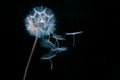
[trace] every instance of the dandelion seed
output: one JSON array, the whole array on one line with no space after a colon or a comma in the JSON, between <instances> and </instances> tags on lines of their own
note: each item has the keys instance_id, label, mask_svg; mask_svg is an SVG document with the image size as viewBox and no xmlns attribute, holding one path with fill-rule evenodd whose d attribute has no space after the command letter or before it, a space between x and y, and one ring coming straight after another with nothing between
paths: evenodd
<instances>
[{"instance_id":1,"label":"dandelion seed","mask_svg":"<svg viewBox=\"0 0 120 80\"><path fill-rule=\"evenodd\" d=\"M59 41L57 40L65 40L62 36L55 34L54 35L53 33L52 38L54 38L56 43L57 43L57 47L59 47Z\"/></svg>"},{"instance_id":2,"label":"dandelion seed","mask_svg":"<svg viewBox=\"0 0 120 80\"><path fill-rule=\"evenodd\" d=\"M53 51L48 52L50 53L44 54L41 58L41 60L49 60L50 61L50 65L52 66L50 66L51 70L53 69L53 65L52 58L54 58L57 54L57 52Z\"/></svg>"},{"instance_id":3,"label":"dandelion seed","mask_svg":"<svg viewBox=\"0 0 120 80\"><path fill-rule=\"evenodd\" d=\"M59 48L52 48L51 51L56 51L60 53L67 50L67 47L61 47Z\"/></svg>"},{"instance_id":4,"label":"dandelion seed","mask_svg":"<svg viewBox=\"0 0 120 80\"><path fill-rule=\"evenodd\" d=\"M55 58L53 57L57 56L58 52L60 53L67 50L67 48L66 47L63 47L59 48L52 48L49 53L44 54L41 58L41 60L49 60L51 65L51 71L53 69L53 65L52 58Z\"/></svg>"},{"instance_id":5,"label":"dandelion seed","mask_svg":"<svg viewBox=\"0 0 120 80\"><path fill-rule=\"evenodd\" d=\"M45 39L41 41L41 46L47 48L51 48L55 47L55 43L54 45L51 41L48 40L50 39Z\"/></svg>"},{"instance_id":6,"label":"dandelion seed","mask_svg":"<svg viewBox=\"0 0 120 80\"><path fill-rule=\"evenodd\" d=\"M64 35L72 35L73 37L73 48L75 44L75 35L78 34L82 34L83 32L84 31L81 31L77 32L67 33Z\"/></svg>"},{"instance_id":7,"label":"dandelion seed","mask_svg":"<svg viewBox=\"0 0 120 80\"><path fill-rule=\"evenodd\" d=\"M83 32L84 31L81 31L77 32L67 33L64 35L71 35L82 34Z\"/></svg>"},{"instance_id":8,"label":"dandelion seed","mask_svg":"<svg viewBox=\"0 0 120 80\"><path fill-rule=\"evenodd\" d=\"M47 60L52 58L56 56L57 54L57 52L53 51L48 52L50 53L45 53L41 58L41 60Z\"/></svg>"},{"instance_id":9,"label":"dandelion seed","mask_svg":"<svg viewBox=\"0 0 120 80\"><path fill-rule=\"evenodd\" d=\"M54 34L53 33L52 38L54 38L58 40L64 40L66 39L61 36L56 34Z\"/></svg>"}]
</instances>

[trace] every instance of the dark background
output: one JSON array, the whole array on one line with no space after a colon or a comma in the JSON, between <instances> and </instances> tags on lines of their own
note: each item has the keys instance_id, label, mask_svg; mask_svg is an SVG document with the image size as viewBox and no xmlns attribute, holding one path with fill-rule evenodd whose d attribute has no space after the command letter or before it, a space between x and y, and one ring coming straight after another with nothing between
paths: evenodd
<instances>
[{"instance_id":1,"label":"dark background","mask_svg":"<svg viewBox=\"0 0 120 80\"><path fill-rule=\"evenodd\" d=\"M119 8L118 5L114 6L108 3L101 2L93 0L17 0L15 4L15 10L13 17L15 17L15 25L11 28L8 29L12 29L11 33L13 34L11 38L12 42L7 42L14 46L13 48L9 47L13 52L14 53L10 53L16 57L13 58L15 58L13 62L15 66L14 67L15 71L13 75L15 79L16 80L22 80L24 72L25 67L27 63L34 40L34 37L29 35L25 29L25 25L24 20L29 13L33 8L37 6L42 6L40 5L50 8L54 12L57 19L56 25L57 33L63 36L65 32L69 32L84 31L84 33L80 35L76 35L76 43L74 47L72 47L72 36L66 36L66 40L64 43L60 43L65 45L67 45L69 50L63 53L63 55L56 56L53 60L53 69L51 72L49 61L44 61L40 60L40 56L42 56L43 52L42 53L43 49L39 46L39 40L36 46L29 68L26 80L41 80L49 78L50 79L56 79L54 80L62 79L60 80L68 79L77 80L75 79L88 80L92 79L97 80L107 80L111 79L115 80L119 80L120 72L120 68L119 57L117 52L114 52L113 48L108 48L111 46L112 42L110 43L108 39L106 42L104 38L110 36L110 40L111 39L115 36L111 33L114 28L113 27L110 31L111 26L118 26L119 23L118 18L119 14L118 12ZM105 32L109 33L107 34L109 35L104 35ZM109 27L106 30L105 27Z\"/></svg>"}]
</instances>

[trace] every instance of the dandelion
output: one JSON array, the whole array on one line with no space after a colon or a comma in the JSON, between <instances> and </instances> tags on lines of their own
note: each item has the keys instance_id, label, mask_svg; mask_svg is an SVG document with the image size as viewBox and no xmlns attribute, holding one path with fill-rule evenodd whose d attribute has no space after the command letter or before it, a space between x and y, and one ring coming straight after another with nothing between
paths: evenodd
<instances>
[{"instance_id":1,"label":"dandelion","mask_svg":"<svg viewBox=\"0 0 120 80\"><path fill-rule=\"evenodd\" d=\"M56 20L54 14L50 9L42 7L38 7L34 8L30 14L30 16L29 14L25 20L26 27L27 31L31 34L30 35L40 38L45 38L46 36L50 36L50 34L53 34L55 30L55 22Z\"/></svg>"},{"instance_id":2,"label":"dandelion","mask_svg":"<svg viewBox=\"0 0 120 80\"><path fill-rule=\"evenodd\" d=\"M25 80L27 73L30 62L35 48L38 38L43 39L49 36L51 35L49 34L53 34L55 30L55 22L56 20L54 14L50 9L43 7L37 7L33 8L33 9L29 15L25 18L25 23L26 29L30 35L34 36L35 38L35 40L30 54L27 65L25 69L23 80Z\"/></svg>"},{"instance_id":3,"label":"dandelion","mask_svg":"<svg viewBox=\"0 0 120 80\"><path fill-rule=\"evenodd\" d=\"M35 37L34 43L32 47L31 51L27 64L25 68L24 77L23 75L23 80L27 79L26 78L27 73L28 69L33 53L38 40L39 39L41 39L41 46L50 50L48 53L44 54L41 58L41 60L49 60L51 65L50 68L51 66L51 70L53 69L53 65L52 58L54 58L54 57L58 55L56 54L63 52L67 50L67 47L60 47L59 42L59 40L66 40L63 37L57 34L55 34L55 29L56 31L55 25L56 19L53 12L49 9L44 7L35 7L25 19L25 23L26 29L30 35ZM75 36L76 34L80 34L84 32L81 31L80 32L66 33L66 35L73 35L73 47L75 43ZM55 42L53 42L50 40L51 38L55 39Z\"/></svg>"}]
</instances>

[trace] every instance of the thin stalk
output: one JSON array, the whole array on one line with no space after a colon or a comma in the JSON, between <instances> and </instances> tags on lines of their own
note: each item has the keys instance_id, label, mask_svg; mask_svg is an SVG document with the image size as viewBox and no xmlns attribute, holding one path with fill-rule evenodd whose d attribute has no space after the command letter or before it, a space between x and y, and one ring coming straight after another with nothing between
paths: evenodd
<instances>
[{"instance_id":1,"label":"thin stalk","mask_svg":"<svg viewBox=\"0 0 120 80\"><path fill-rule=\"evenodd\" d=\"M38 38L39 37L35 37L35 39L31 52L26 66L23 78L23 80L27 79L26 78L27 73L31 59L36 45Z\"/></svg>"}]
</instances>

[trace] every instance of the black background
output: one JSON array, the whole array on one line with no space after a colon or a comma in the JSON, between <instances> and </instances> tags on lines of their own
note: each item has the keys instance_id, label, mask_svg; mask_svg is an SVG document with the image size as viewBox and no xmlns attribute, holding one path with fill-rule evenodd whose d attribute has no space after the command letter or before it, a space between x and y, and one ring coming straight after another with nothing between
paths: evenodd
<instances>
[{"instance_id":1,"label":"black background","mask_svg":"<svg viewBox=\"0 0 120 80\"><path fill-rule=\"evenodd\" d=\"M53 70L50 69L50 65L49 61L44 61L40 60L40 55L41 57L43 53L42 50L43 50L40 46L38 40L38 44L37 44L30 64L26 80L41 80L49 78L50 79L56 79L54 80L62 79L62 80L66 79L70 79L74 80L79 79L84 80L88 80L92 79L97 80L107 80L111 79L115 80L119 80L120 72L120 66L118 52L117 52L112 48L111 50L112 44L115 44L115 41L111 41L111 39L115 36L110 32L114 31L115 26L119 26L119 11L118 13L119 7L116 5L114 6L106 2L101 2L93 0L19 0L15 2L15 3L13 15L15 21L13 22L14 26L9 27L11 35L11 41L9 41L10 45L6 46L13 52L9 55L16 56L14 57L15 59L10 63L13 63L15 72L13 74L15 80L22 80L24 72L25 67L27 63L34 40L34 37L29 35L29 34L25 29L25 25L24 20L29 13L34 7L39 6L44 6L50 8L54 12L57 19L56 25L57 33L63 36L65 32L69 32L84 31L84 33L80 35L76 35L76 43L74 47L72 45L72 36L66 36L66 40L63 44L62 42L61 45L67 45L69 50L64 53L63 54L63 55L56 56L53 60L54 65L53 66ZM105 38L110 36L110 43L109 40L105 41ZM106 32L108 33L105 37L104 33ZM8 66L12 66L10 65L8 64ZM107 29L104 28L107 27Z\"/></svg>"}]
</instances>

